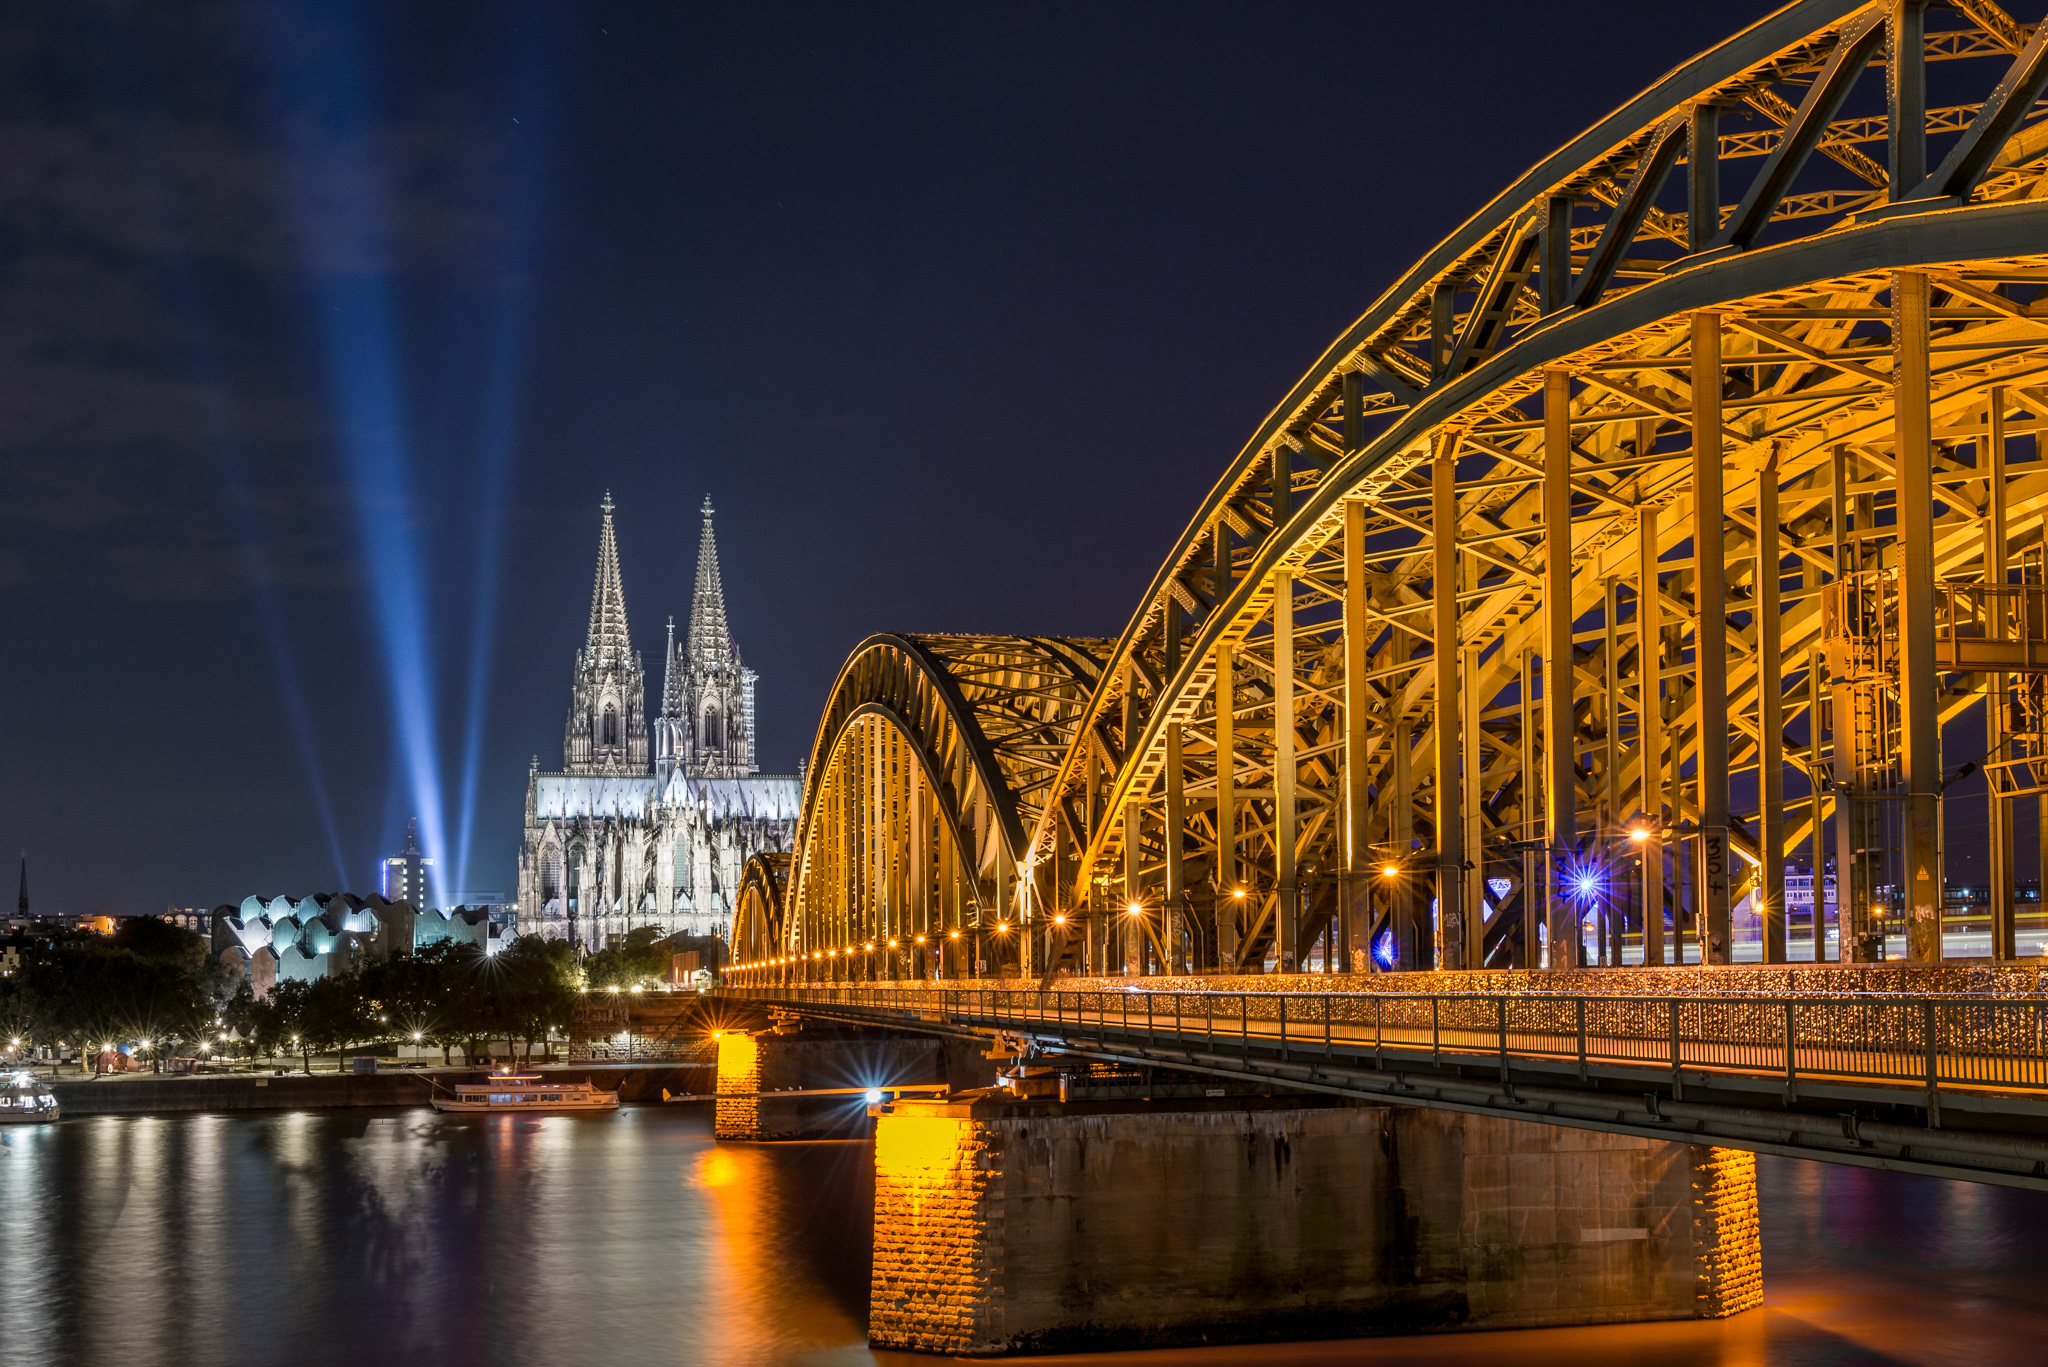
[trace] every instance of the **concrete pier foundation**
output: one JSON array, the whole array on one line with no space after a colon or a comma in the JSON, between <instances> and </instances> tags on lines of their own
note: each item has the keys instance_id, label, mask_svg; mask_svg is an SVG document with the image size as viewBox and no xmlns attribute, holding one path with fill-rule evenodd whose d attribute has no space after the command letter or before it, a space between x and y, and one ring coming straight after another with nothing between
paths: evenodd
<instances>
[{"instance_id":1,"label":"concrete pier foundation","mask_svg":"<svg viewBox=\"0 0 2048 1367\"><path fill-rule=\"evenodd\" d=\"M1181 1110L987 1100L899 1103L878 1121L870 1343L878 1347L983 1355L1727 1316L1760 1303L1762 1272L1752 1154L1424 1109L1246 1098Z\"/></svg>"}]
</instances>

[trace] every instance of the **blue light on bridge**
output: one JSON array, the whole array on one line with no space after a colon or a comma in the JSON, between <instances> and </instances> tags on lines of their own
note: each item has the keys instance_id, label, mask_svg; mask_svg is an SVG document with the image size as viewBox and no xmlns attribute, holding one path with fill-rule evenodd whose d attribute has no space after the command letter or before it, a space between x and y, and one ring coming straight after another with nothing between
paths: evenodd
<instances>
[{"instance_id":1,"label":"blue light on bridge","mask_svg":"<svg viewBox=\"0 0 2048 1367\"><path fill-rule=\"evenodd\" d=\"M1374 961L1382 971L1392 970L1397 961L1397 952L1395 938L1391 930L1383 932L1373 941L1372 954Z\"/></svg>"}]
</instances>

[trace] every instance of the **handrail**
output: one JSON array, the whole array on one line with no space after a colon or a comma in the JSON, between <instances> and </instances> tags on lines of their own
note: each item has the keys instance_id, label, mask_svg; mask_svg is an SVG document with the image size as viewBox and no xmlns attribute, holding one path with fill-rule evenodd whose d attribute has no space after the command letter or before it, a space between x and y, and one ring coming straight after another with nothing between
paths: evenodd
<instances>
[{"instance_id":1,"label":"handrail","mask_svg":"<svg viewBox=\"0 0 2048 1367\"><path fill-rule=\"evenodd\" d=\"M1205 1053L1215 1058L1220 1014L1244 1067L1258 1055L1291 1065L1316 1056L1303 1027L1320 1015L1323 1059L1351 1053L1384 1068L1389 1056L1492 1064L1506 1081L1513 1061L1547 1061L1586 1078L1590 1067L1645 1070L1667 1076L1680 1099L1689 1076L1738 1075L1781 1084L1789 1102L1803 1082L1873 1082L1920 1092L1935 1124L1942 1094L1962 1088L2048 1094L2048 997L1994 998L1931 994L1656 996L1595 997L1565 993L1373 993L1150 990L1113 987L928 989L866 986L721 989L734 999L817 1007L838 1006L952 1019L981 1028L1051 1027L1049 1034L1101 1048L1140 1039L1200 1040Z\"/></svg>"}]
</instances>

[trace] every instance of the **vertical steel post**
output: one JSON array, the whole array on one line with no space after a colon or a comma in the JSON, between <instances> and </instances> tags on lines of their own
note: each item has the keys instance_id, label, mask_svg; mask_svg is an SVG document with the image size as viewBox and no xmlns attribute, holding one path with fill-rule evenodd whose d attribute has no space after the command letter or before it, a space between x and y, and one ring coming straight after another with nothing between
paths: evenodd
<instances>
[{"instance_id":1,"label":"vertical steel post","mask_svg":"<svg viewBox=\"0 0 2048 1367\"><path fill-rule=\"evenodd\" d=\"M1544 220L1540 240L1541 257L1538 284L1540 310L1546 315L1559 310L1569 301L1572 276L1570 232L1574 200L1570 195L1554 195L1546 199Z\"/></svg>"},{"instance_id":2,"label":"vertical steel post","mask_svg":"<svg viewBox=\"0 0 2048 1367\"><path fill-rule=\"evenodd\" d=\"M1605 732L1599 828L1606 839L1613 839L1620 821L1622 792L1620 773L1621 688L1619 667L1620 639L1617 620L1620 602L1618 580L1610 574L1603 583L1602 609L1604 628L1603 655L1604 672L1602 709ZM1604 880L1596 910L1599 930L1599 960L1602 965L1620 965L1627 915L1615 916L1615 908L1625 906L1619 880Z\"/></svg>"},{"instance_id":3,"label":"vertical steel post","mask_svg":"<svg viewBox=\"0 0 2048 1367\"><path fill-rule=\"evenodd\" d=\"M1277 903L1275 913L1275 937L1279 971L1284 974L1299 970L1299 905L1296 862L1297 847L1296 756L1293 602L1293 575L1284 569L1275 572L1275 593L1272 611L1274 683L1274 784Z\"/></svg>"},{"instance_id":4,"label":"vertical steel post","mask_svg":"<svg viewBox=\"0 0 2048 1367\"><path fill-rule=\"evenodd\" d=\"M1695 629L1695 717L1698 752L1697 781L1701 819L1697 916L1703 963L1732 963L1730 888L1726 606L1722 414L1721 324L1719 314L1704 310L1693 314L1691 365L1694 497Z\"/></svg>"},{"instance_id":5,"label":"vertical steel post","mask_svg":"<svg viewBox=\"0 0 2048 1367\"><path fill-rule=\"evenodd\" d=\"M1719 107L1703 102L1692 106L1688 155L1688 251L1703 251L1719 232L1720 216L1718 168L1718 131Z\"/></svg>"},{"instance_id":6,"label":"vertical steel post","mask_svg":"<svg viewBox=\"0 0 2048 1367\"><path fill-rule=\"evenodd\" d=\"M1887 59L1888 199L1894 202L1906 199L1919 187L1926 174L1926 94L1924 68L1924 28L1925 0L1891 0Z\"/></svg>"},{"instance_id":7,"label":"vertical steel post","mask_svg":"<svg viewBox=\"0 0 2048 1367\"><path fill-rule=\"evenodd\" d=\"M1391 732L1393 791L1388 810L1389 837L1398 871L1392 882L1390 920L1395 938L1396 961L1403 970L1424 967L1421 938L1417 922L1414 877L1407 865L1413 850L1414 832L1412 762L1413 735L1406 722L1397 718Z\"/></svg>"},{"instance_id":8,"label":"vertical steel post","mask_svg":"<svg viewBox=\"0 0 2048 1367\"><path fill-rule=\"evenodd\" d=\"M1856 718L1856 690L1850 679L1846 644L1839 641L1830 646L1830 741L1834 791L1837 960L1843 964L1860 960L1860 909L1865 893L1859 847L1861 810L1866 803L1860 789ZM1847 530L1851 506L1847 491L1848 472L1846 446L1837 443L1831 450L1831 519L1834 580L1843 594L1854 581L1848 577L1858 568L1857 542ZM1817 928L1816 961L1825 959L1824 926ZM1845 596L1839 600L1845 616L1849 602Z\"/></svg>"},{"instance_id":9,"label":"vertical steel post","mask_svg":"<svg viewBox=\"0 0 2048 1367\"><path fill-rule=\"evenodd\" d=\"M1520 754L1522 783L1520 836L1523 844L1522 862L1521 921L1522 956L1519 966L1526 969L1539 968L1538 908L1540 904L1541 860L1529 844L1538 831L1539 767L1536 742L1535 653L1526 646L1521 653L1519 673L1520 712Z\"/></svg>"},{"instance_id":10,"label":"vertical steel post","mask_svg":"<svg viewBox=\"0 0 2048 1367\"><path fill-rule=\"evenodd\" d=\"M1570 414L1570 375L1563 368L1545 371L1543 516L1544 548L1543 659L1546 823L1550 866L1546 904L1549 934L1548 966L1554 970L1578 968L1581 938L1577 913L1568 896L1560 896L1562 868L1577 855L1575 673L1573 641Z\"/></svg>"},{"instance_id":11,"label":"vertical steel post","mask_svg":"<svg viewBox=\"0 0 2048 1367\"><path fill-rule=\"evenodd\" d=\"M1116 918L1121 932L1125 975L1133 977L1142 976L1146 968L1147 950L1143 913L1134 914L1128 909L1143 906L1141 879L1141 851L1144 805L1134 791L1126 800L1123 811L1125 898Z\"/></svg>"},{"instance_id":12,"label":"vertical steel post","mask_svg":"<svg viewBox=\"0 0 2048 1367\"><path fill-rule=\"evenodd\" d=\"M2016 958L2013 811L2011 801L2002 794L2009 770L1995 769L1987 773L1988 833L1991 911L1991 952L1995 961ZM1986 433L1978 464L1988 479L1988 497L1985 512L1985 578L1989 584L2002 591L2009 579L2008 497L2006 488L2004 388L1996 385L1990 391ZM2009 759L2011 748L2005 712L2009 679L2004 673L1992 673L1986 678L1986 750L1996 762ZM1986 610L2002 635L2011 623L2026 628L2025 611L2008 616L2002 598L1989 596Z\"/></svg>"},{"instance_id":13,"label":"vertical steel post","mask_svg":"<svg viewBox=\"0 0 2048 1367\"><path fill-rule=\"evenodd\" d=\"M1183 843L1186 821L1182 759L1182 725L1173 721L1165 727L1165 808L1163 825L1165 890L1162 923L1167 953L1166 972L1177 975L1187 972L1189 967L1183 947L1187 891Z\"/></svg>"},{"instance_id":14,"label":"vertical steel post","mask_svg":"<svg viewBox=\"0 0 2048 1367\"><path fill-rule=\"evenodd\" d=\"M1216 762L1216 836L1217 842L1215 928L1219 967L1228 972L1236 969L1238 918L1242 900L1234 896L1240 887L1236 858L1235 737L1235 695L1233 649L1228 643L1216 646L1214 694Z\"/></svg>"},{"instance_id":15,"label":"vertical steel post","mask_svg":"<svg viewBox=\"0 0 2048 1367\"><path fill-rule=\"evenodd\" d=\"M1755 575L1758 711L1760 738L1760 826L1762 863L1758 889L1763 961L1769 963L1787 962L1787 912L1785 903L1784 856L1783 656L1781 622L1782 546L1779 520L1778 455L1774 447L1759 475L1756 512L1758 533Z\"/></svg>"},{"instance_id":16,"label":"vertical steel post","mask_svg":"<svg viewBox=\"0 0 2048 1367\"><path fill-rule=\"evenodd\" d=\"M1435 696L1435 818L1437 853L1437 931L1435 960L1439 968L1463 969L1469 966L1465 946L1465 921L1462 776L1463 750L1461 735L1464 714L1459 704L1457 526L1455 468L1458 434L1440 436L1432 465L1432 503Z\"/></svg>"},{"instance_id":17,"label":"vertical steel post","mask_svg":"<svg viewBox=\"0 0 2048 1367\"><path fill-rule=\"evenodd\" d=\"M1893 278L1894 411L1897 526L1902 559L1899 589L1901 755L1906 805L1904 862L1907 958L1915 962L1937 962L1942 958L1939 763L1939 712L1933 612L1935 582L1932 448L1928 348L1929 283L1924 272L1898 271Z\"/></svg>"},{"instance_id":18,"label":"vertical steel post","mask_svg":"<svg viewBox=\"0 0 2048 1367\"><path fill-rule=\"evenodd\" d=\"M1653 507L1639 506L1637 604L1640 807L1645 819L1647 838L1635 843L1642 859L1643 965L1661 965L1665 962L1663 825L1665 787L1663 705L1661 686L1663 639L1658 564L1659 552L1657 514Z\"/></svg>"},{"instance_id":19,"label":"vertical steel post","mask_svg":"<svg viewBox=\"0 0 2048 1367\"><path fill-rule=\"evenodd\" d=\"M1339 954L1345 971L1360 971L1369 948L1359 942L1371 929L1370 891L1372 886L1367 818L1371 811L1367 763L1372 707L1366 676L1371 635L1367 610L1365 503L1353 499L1344 505L1345 597L1343 607L1343 630L1345 677L1342 866L1348 881L1340 896Z\"/></svg>"}]
</instances>

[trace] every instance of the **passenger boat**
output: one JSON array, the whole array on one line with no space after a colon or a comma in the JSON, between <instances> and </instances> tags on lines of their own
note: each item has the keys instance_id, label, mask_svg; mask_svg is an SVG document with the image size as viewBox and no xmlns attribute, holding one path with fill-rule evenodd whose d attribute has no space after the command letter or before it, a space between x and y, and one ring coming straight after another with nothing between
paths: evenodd
<instances>
[{"instance_id":1,"label":"passenger boat","mask_svg":"<svg viewBox=\"0 0 2048 1367\"><path fill-rule=\"evenodd\" d=\"M51 1121L60 1118L61 1110L54 1095L46 1084L40 1083L29 1071L21 1070L0 1076L0 1124Z\"/></svg>"},{"instance_id":2,"label":"passenger boat","mask_svg":"<svg viewBox=\"0 0 2048 1367\"><path fill-rule=\"evenodd\" d=\"M452 1097L435 1096L432 1103L436 1110L453 1113L588 1111L617 1109L620 1093L595 1090L589 1082L552 1079L536 1074L494 1073L482 1082L455 1084Z\"/></svg>"}]
</instances>

